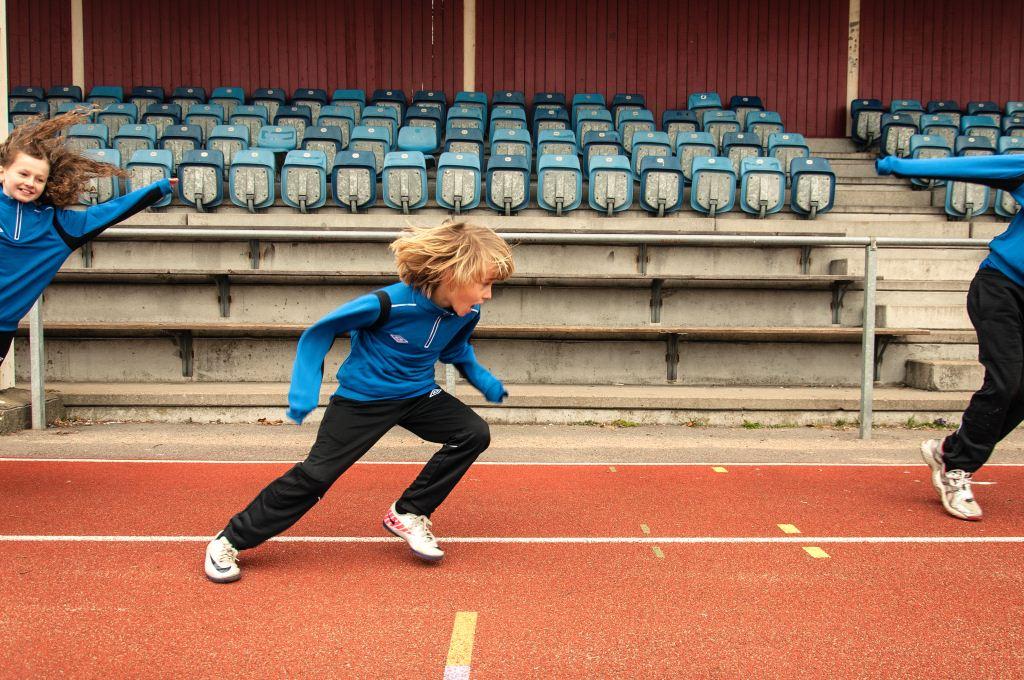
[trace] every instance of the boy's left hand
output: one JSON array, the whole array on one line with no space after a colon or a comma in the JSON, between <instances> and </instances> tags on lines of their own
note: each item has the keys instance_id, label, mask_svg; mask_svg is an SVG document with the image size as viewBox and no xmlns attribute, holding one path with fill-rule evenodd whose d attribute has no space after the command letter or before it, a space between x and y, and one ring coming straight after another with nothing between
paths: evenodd
<instances>
[{"instance_id":1,"label":"boy's left hand","mask_svg":"<svg viewBox=\"0 0 1024 680\"><path fill-rule=\"evenodd\" d=\"M169 180L171 188L173 189L177 187L179 180L175 177L170 177Z\"/></svg>"}]
</instances>

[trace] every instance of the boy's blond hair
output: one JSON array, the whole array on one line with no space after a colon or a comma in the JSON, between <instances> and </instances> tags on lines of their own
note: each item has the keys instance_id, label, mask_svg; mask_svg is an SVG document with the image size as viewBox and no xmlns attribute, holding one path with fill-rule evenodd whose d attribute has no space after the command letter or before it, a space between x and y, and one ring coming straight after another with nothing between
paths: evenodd
<instances>
[{"instance_id":1,"label":"boy's blond hair","mask_svg":"<svg viewBox=\"0 0 1024 680\"><path fill-rule=\"evenodd\" d=\"M510 277L514 271L514 263L510 246L490 228L466 221L447 220L438 227L411 227L403 231L403 235L390 244L390 248L395 254L397 270L401 280L429 297L440 283L447 281L457 286L488 280L501 281Z\"/></svg>"}]
</instances>

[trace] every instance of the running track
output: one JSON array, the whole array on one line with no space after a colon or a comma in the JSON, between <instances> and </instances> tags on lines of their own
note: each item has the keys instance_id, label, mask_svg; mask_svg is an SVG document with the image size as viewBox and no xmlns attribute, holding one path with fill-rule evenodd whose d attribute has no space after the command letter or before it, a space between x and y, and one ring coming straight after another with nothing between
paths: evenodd
<instances>
[{"instance_id":1,"label":"running track","mask_svg":"<svg viewBox=\"0 0 1024 680\"><path fill-rule=\"evenodd\" d=\"M440 565L422 565L379 527L384 510L418 471L419 464L360 464L351 469L307 516L281 538L242 555L243 580L228 586L211 585L201 574L204 543L264 485L290 464L2 461L0 470L0 678L63 674L69 677L301 677L382 678L973 677L1024 676L1024 467L989 466L979 478L998 484L975 488L987 518L979 523L960 522L943 514L923 466L713 466L476 465L433 519L448 555Z\"/></svg>"}]
</instances>

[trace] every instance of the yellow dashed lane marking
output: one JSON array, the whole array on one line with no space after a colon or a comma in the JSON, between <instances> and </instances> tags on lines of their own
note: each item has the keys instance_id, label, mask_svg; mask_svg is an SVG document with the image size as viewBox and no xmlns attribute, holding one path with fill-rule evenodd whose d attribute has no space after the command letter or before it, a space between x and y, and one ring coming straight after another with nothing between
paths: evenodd
<instances>
[{"instance_id":1,"label":"yellow dashed lane marking","mask_svg":"<svg viewBox=\"0 0 1024 680\"><path fill-rule=\"evenodd\" d=\"M652 546L652 550L654 554L657 558L664 559L664 554L659 546Z\"/></svg>"},{"instance_id":2,"label":"yellow dashed lane marking","mask_svg":"<svg viewBox=\"0 0 1024 680\"><path fill-rule=\"evenodd\" d=\"M477 619L477 612L458 612L455 618L446 665L450 667L455 666L469 666L471 663L475 630Z\"/></svg>"},{"instance_id":3,"label":"yellow dashed lane marking","mask_svg":"<svg viewBox=\"0 0 1024 680\"><path fill-rule=\"evenodd\" d=\"M779 529L784 533L789 534L797 534L801 533L798 528L791 524L778 524Z\"/></svg>"},{"instance_id":4,"label":"yellow dashed lane marking","mask_svg":"<svg viewBox=\"0 0 1024 680\"><path fill-rule=\"evenodd\" d=\"M615 466L609 466L609 470L612 472L616 472L617 471Z\"/></svg>"},{"instance_id":5,"label":"yellow dashed lane marking","mask_svg":"<svg viewBox=\"0 0 1024 680\"><path fill-rule=\"evenodd\" d=\"M650 534L650 528L645 524L641 524L640 526L641 530L644 534Z\"/></svg>"},{"instance_id":6,"label":"yellow dashed lane marking","mask_svg":"<svg viewBox=\"0 0 1024 680\"><path fill-rule=\"evenodd\" d=\"M728 472L726 468L724 467L719 467L717 466L712 468L714 472L719 473L726 473Z\"/></svg>"},{"instance_id":7,"label":"yellow dashed lane marking","mask_svg":"<svg viewBox=\"0 0 1024 680\"><path fill-rule=\"evenodd\" d=\"M811 557L818 558L830 558L829 554L822 549L818 547L805 547L803 548Z\"/></svg>"}]
</instances>

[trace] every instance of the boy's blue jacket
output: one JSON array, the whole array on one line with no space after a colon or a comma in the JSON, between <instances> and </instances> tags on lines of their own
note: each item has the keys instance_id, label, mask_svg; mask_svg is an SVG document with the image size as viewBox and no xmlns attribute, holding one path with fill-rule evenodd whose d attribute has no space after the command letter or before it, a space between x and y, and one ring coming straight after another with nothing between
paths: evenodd
<instances>
[{"instance_id":1,"label":"boy's blue jacket","mask_svg":"<svg viewBox=\"0 0 1024 680\"><path fill-rule=\"evenodd\" d=\"M288 398L289 403L288 418L300 423L318 405L324 360L336 337L346 332L351 336L351 350L337 373L339 384L336 395L359 401L394 400L418 397L438 387L433 376L436 361L453 364L473 386L492 402L498 403L506 396L502 383L477 362L474 351L468 341L480 318L479 306L463 317L438 306L427 297L405 283L397 283L381 289L391 299L391 310L387 321L379 327L373 327L380 315L381 303L375 294L367 294L345 304L318 321L304 332L298 342Z\"/></svg>"},{"instance_id":2,"label":"boy's blue jacket","mask_svg":"<svg viewBox=\"0 0 1024 680\"><path fill-rule=\"evenodd\" d=\"M165 179L105 203L82 210L69 210L35 202L23 203L9 197L0 188L0 332L12 332L72 252L100 234L105 229L154 204L172 191L169 180Z\"/></svg>"},{"instance_id":3,"label":"boy's blue jacket","mask_svg":"<svg viewBox=\"0 0 1024 680\"><path fill-rule=\"evenodd\" d=\"M1024 154L957 157L941 159L904 159L888 156L876 161L876 168L879 174L964 181L988 186L1009 192L1019 204L1024 205ZM1008 228L991 240L989 256L980 265L998 270L1020 286L1024 286L1024 207L1011 220Z\"/></svg>"}]
</instances>

